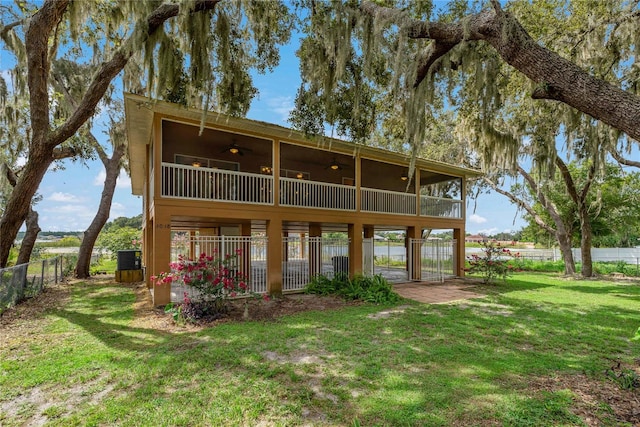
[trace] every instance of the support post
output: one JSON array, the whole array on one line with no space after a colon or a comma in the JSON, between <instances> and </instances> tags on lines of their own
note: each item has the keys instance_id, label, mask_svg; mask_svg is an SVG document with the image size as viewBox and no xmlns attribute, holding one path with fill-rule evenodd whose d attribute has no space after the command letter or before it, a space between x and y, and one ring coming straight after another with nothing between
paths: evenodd
<instances>
[{"instance_id":1,"label":"support post","mask_svg":"<svg viewBox=\"0 0 640 427\"><path fill-rule=\"evenodd\" d=\"M464 228L458 228L453 230L453 237L456 241L455 260L454 273L459 277L465 277L465 269L464 271L466 257L465 250L465 233Z\"/></svg>"},{"instance_id":2,"label":"support post","mask_svg":"<svg viewBox=\"0 0 640 427\"><path fill-rule=\"evenodd\" d=\"M422 238L422 229L418 226L411 226L407 228L407 239L406 243L407 247L407 265L409 268L409 280L418 281L422 280L421 263L421 243L414 241Z\"/></svg>"},{"instance_id":3,"label":"support post","mask_svg":"<svg viewBox=\"0 0 640 427\"><path fill-rule=\"evenodd\" d=\"M144 279L146 283L148 289L152 289L154 285L150 279L152 266L153 262L152 260L153 248L153 222L145 214L145 218L143 232L143 245L142 262L145 271L145 275Z\"/></svg>"},{"instance_id":4,"label":"support post","mask_svg":"<svg viewBox=\"0 0 640 427\"><path fill-rule=\"evenodd\" d=\"M362 252L363 238L363 227L361 223L354 223L352 224L348 224L349 250L349 276L353 277L358 274L362 274L362 260L363 256Z\"/></svg>"},{"instance_id":5,"label":"support post","mask_svg":"<svg viewBox=\"0 0 640 427\"><path fill-rule=\"evenodd\" d=\"M153 238L152 246L154 249L152 255L152 263L151 274L156 276L164 271L168 271L170 262L171 244L171 221L170 216L160 215L156 214L153 223L152 240ZM171 284L157 285L153 284L153 304L156 306L168 304L171 300Z\"/></svg>"},{"instance_id":6,"label":"support post","mask_svg":"<svg viewBox=\"0 0 640 427\"><path fill-rule=\"evenodd\" d=\"M267 292L272 295L282 295L282 279L283 242L282 233L283 233L282 220L278 219L272 219L267 221L266 229L268 238L267 247Z\"/></svg>"}]
</instances>

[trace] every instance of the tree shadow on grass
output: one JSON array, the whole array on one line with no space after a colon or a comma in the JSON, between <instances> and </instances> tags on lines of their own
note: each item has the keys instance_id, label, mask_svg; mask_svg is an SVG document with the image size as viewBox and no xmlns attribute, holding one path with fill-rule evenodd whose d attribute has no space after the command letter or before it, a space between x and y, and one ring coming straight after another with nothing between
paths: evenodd
<instances>
[{"instance_id":1,"label":"tree shadow on grass","mask_svg":"<svg viewBox=\"0 0 640 427\"><path fill-rule=\"evenodd\" d=\"M640 296L640 286L628 284L619 284L621 285L601 286L587 286L575 285L565 286L564 289L580 292L594 294L610 294L618 296L629 297L636 299Z\"/></svg>"},{"instance_id":2,"label":"tree shadow on grass","mask_svg":"<svg viewBox=\"0 0 640 427\"><path fill-rule=\"evenodd\" d=\"M132 326L133 313L131 292L118 291L117 285L78 289L75 300L57 314L86 331L106 346L124 352L127 364L141 355L150 366L146 377L136 377L141 394L185 388L183 394L170 397L173 405L189 405L189 386L195 394L203 384L215 381L216 393L222 388L237 394L247 393L264 403L262 413L253 414L251 419L286 420L291 423L348 424L356 418L364 424L409 425L472 425L482 420L502 420L501 407L518 412L533 392L527 389L527 377L533 375L553 375L558 371L597 371L604 363L604 358L626 350L624 338L639 317L636 311L620 307L613 312L609 307L584 308L579 304L556 304L511 298L508 291L544 288L552 285L521 280L514 286L498 286L504 293L497 302L511 309L499 314L485 300L439 306L414 304L387 317L369 316L384 308L372 306L350 307L343 310L301 314L284 318L272 323L228 323L194 333L175 333ZM555 416L526 414L533 423L566 422L566 412ZM541 406L556 400L541 397ZM570 405L570 401L558 403L561 409ZM269 393L255 394L256 389L267 389ZM220 404L217 393L213 403Z\"/></svg>"}]
</instances>

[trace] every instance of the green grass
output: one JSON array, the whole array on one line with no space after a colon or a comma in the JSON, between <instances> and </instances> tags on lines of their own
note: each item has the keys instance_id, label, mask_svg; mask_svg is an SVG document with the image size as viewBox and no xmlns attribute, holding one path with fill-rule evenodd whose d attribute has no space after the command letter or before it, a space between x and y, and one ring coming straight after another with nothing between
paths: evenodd
<instances>
[{"instance_id":1,"label":"green grass","mask_svg":"<svg viewBox=\"0 0 640 427\"><path fill-rule=\"evenodd\" d=\"M116 257L112 258L101 256L98 262L91 265L90 270L92 275L103 273L110 274L114 274L117 268L117 261Z\"/></svg>"},{"instance_id":2,"label":"green grass","mask_svg":"<svg viewBox=\"0 0 640 427\"><path fill-rule=\"evenodd\" d=\"M576 396L569 390L537 391L529 386L535 379L586 374L592 381L610 381L604 374L612 358L631 364L640 351L640 342L632 340L640 324L640 286L601 281L564 280L548 275L516 275L505 284L481 289L489 294L484 298L443 305L430 305L404 301L396 305L362 305L331 311L301 313L272 322L223 323L203 331L171 333L132 325L134 296L130 288L117 284L76 284L70 303L36 318L21 318L9 327L0 343L0 426L18 426L44 419L51 425L122 425L126 426L187 425L386 425L390 426L507 425L585 425L570 411ZM607 425L621 425L603 403L600 415ZM391 314L373 316L385 310Z\"/></svg>"}]
</instances>

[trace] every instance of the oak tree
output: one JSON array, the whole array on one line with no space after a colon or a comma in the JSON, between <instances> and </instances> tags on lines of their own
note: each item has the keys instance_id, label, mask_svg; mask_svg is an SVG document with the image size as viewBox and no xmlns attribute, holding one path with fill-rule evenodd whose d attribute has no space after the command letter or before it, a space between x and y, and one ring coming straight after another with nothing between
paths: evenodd
<instances>
[{"instance_id":1,"label":"oak tree","mask_svg":"<svg viewBox=\"0 0 640 427\"><path fill-rule=\"evenodd\" d=\"M14 187L7 199L0 221L0 266L6 265L9 251L20 227L28 215L32 200L45 173L67 141L79 132L85 131L105 97L110 97L115 90L146 91L149 95L160 96L173 87L185 72L188 77L186 96L190 104L238 115L245 114L256 91L252 84L249 69L263 71L274 66L279 60L277 45L287 42L291 27L291 19L287 8L282 2L239 2L223 0L189 0L163 3L150 0L103 2L96 1L45 0L34 4L24 2L0 6L0 36L5 50L13 54L15 83L9 90L13 96L27 101L27 132L15 134L12 138L23 140L29 154ZM86 86L75 87L80 92L76 107L65 111L65 94L55 90L52 72L55 64L62 60L90 65L95 70Z\"/></svg>"}]
</instances>

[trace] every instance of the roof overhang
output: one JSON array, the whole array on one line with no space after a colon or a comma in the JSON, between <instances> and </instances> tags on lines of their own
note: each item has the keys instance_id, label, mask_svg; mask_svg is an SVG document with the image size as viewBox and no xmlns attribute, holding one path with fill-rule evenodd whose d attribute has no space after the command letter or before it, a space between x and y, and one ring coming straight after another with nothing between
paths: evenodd
<instances>
[{"instance_id":1,"label":"roof overhang","mask_svg":"<svg viewBox=\"0 0 640 427\"><path fill-rule=\"evenodd\" d=\"M205 127L221 126L242 132L269 135L276 139L293 142L311 147L316 147L354 156L358 155L375 160L406 165L411 161L410 156L338 139L321 136L310 138L301 132L266 122L234 117L214 112L204 112L198 109L190 108L177 104L154 100L146 97L129 93L124 93L127 138L129 145L129 160L133 195L142 195L144 186L146 151L146 147L151 141L154 120L155 116L189 120L199 123L203 122ZM474 178L482 175L481 171L452 165L442 162L419 158L415 160L415 167L466 178Z\"/></svg>"}]
</instances>

